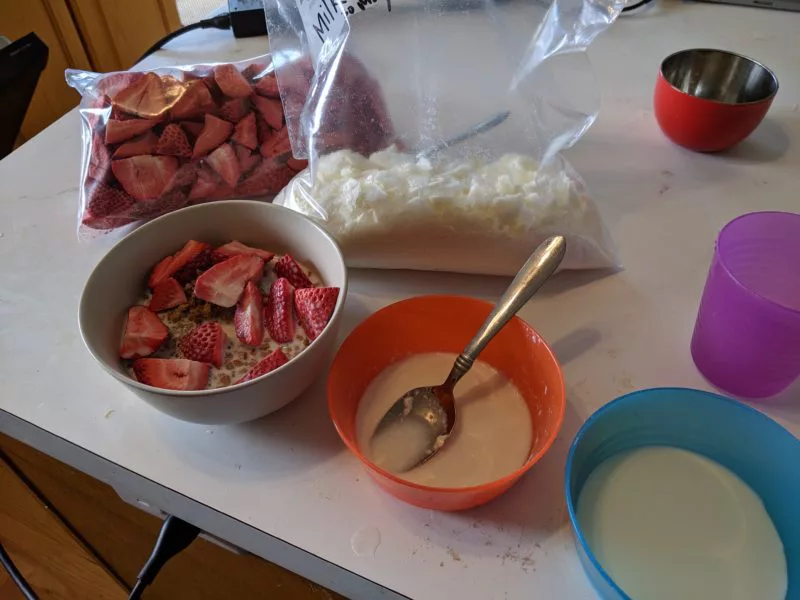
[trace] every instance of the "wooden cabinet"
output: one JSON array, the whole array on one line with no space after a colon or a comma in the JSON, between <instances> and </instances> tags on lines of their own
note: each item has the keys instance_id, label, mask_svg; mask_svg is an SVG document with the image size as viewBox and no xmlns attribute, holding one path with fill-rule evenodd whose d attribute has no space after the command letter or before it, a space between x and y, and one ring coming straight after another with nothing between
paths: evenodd
<instances>
[{"instance_id":1,"label":"wooden cabinet","mask_svg":"<svg viewBox=\"0 0 800 600\"><path fill-rule=\"evenodd\" d=\"M77 93L66 85L63 74L66 67L102 71L124 70L130 68L143 52L157 40L181 26L174 0L0 0L0 33L13 41L31 32L36 33L49 48L49 58L47 66L41 77L21 130L20 143L29 139L76 105L79 100Z\"/></svg>"}]
</instances>

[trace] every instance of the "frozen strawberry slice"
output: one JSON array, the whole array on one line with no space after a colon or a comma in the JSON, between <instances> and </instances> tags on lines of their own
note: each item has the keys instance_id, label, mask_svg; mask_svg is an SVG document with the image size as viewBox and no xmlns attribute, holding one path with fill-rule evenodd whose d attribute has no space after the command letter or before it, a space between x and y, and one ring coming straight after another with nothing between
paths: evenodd
<instances>
[{"instance_id":1,"label":"frozen strawberry slice","mask_svg":"<svg viewBox=\"0 0 800 600\"><path fill-rule=\"evenodd\" d=\"M158 199L139 202L131 209L131 216L137 219L149 220L179 209L185 206L188 202L188 190L176 189L175 190L167 191Z\"/></svg>"},{"instance_id":2,"label":"frozen strawberry slice","mask_svg":"<svg viewBox=\"0 0 800 600\"><path fill-rule=\"evenodd\" d=\"M241 174L239 162L235 152L231 144L227 143L221 145L210 154L207 159L208 164L214 169L226 183L232 187L236 185Z\"/></svg>"},{"instance_id":3,"label":"frozen strawberry slice","mask_svg":"<svg viewBox=\"0 0 800 600\"><path fill-rule=\"evenodd\" d=\"M158 140L158 136L151 131L147 132L131 139L120 145L114 152L112 157L116 159L127 158L134 156L147 155L155 153Z\"/></svg>"},{"instance_id":4,"label":"frozen strawberry slice","mask_svg":"<svg viewBox=\"0 0 800 600\"><path fill-rule=\"evenodd\" d=\"M228 259L215 265L199 276L195 283L194 294L198 298L223 307L233 307L241 296L247 281L260 279L263 273L264 261L259 257L248 255L239 255Z\"/></svg>"},{"instance_id":5,"label":"frozen strawberry slice","mask_svg":"<svg viewBox=\"0 0 800 600\"><path fill-rule=\"evenodd\" d=\"M113 99L119 92L131 86L138 80L146 75L141 72L117 72L104 75L99 79L96 85L96 93L106 95Z\"/></svg>"},{"instance_id":6,"label":"frozen strawberry slice","mask_svg":"<svg viewBox=\"0 0 800 600\"><path fill-rule=\"evenodd\" d=\"M134 361L133 370L137 380L142 383L164 389L183 391L202 390L206 388L208 383L209 365L205 363L184 359L173 359L143 358Z\"/></svg>"},{"instance_id":7,"label":"frozen strawberry slice","mask_svg":"<svg viewBox=\"0 0 800 600\"><path fill-rule=\"evenodd\" d=\"M274 257L274 253L258 248L254 248L246 245L238 241L234 240L215 249L214 254L219 257L228 258L240 255L251 255L260 257L267 263Z\"/></svg>"},{"instance_id":8,"label":"frozen strawberry slice","mask_svg":"<svg viewBox=\"0 0 800 600\"><path fill-rule=\"evenodd\" d=\"M241 173L246 174L262 161L259 153L253 152L246 147L236 144L235 150Z\"/></svg>"},{"instance_id":9,"label":"frozen strawberry slice","mask_svg":"<svg viewBox=\"0 0 800 600\"><path fill-rule=\"evenodd\" d=\"M219 323L213 322L207 322L198 326L178 341L178 349L184 358L211 364L219 368L223 362L227 337Z\"/></svg>"},{"instance_id":10,"label":"frozen strawberry slice","mask_svg":"<svg viewBox=\"0 0 800 600\"><path fill-rule=\"evenodd\" d=\"M256 109L262 116L270 127L276 130L282 129L284 116L280 101L256 95L253 98L253 102Z\"/></svg>"},{"instance_id":11,"label":"frozen strawberry slice","mask_svg":"<svg viewBox=\"0 0 800 600\"><path fill-rule=\"evenodd\" d=\"M248 113L236 126L232 138L233 141L253 151L258 145L257 135L256 116L254 113Z\"/></svg>"},{"instance_id":12,"label":"frozen strawberry slice","mask_svg":"<svg viewBox=\"0 0 800 600\"><path fill-rule=\"evenodd\" d=\"M179 164L177 158L166 156L136 156L112 161L112 169L115 176L126 192L138 200L158 199L171 180L178 168Z\"/></svg>"},{"instance_id":13,"label":"frozen strawberry slice","mask_svg":"<svg viewBox=\"0 0 800 600\"><path fill-rule=\"evenodd\" d=\"M171 256L167 256L158 263L152 272L148 280L148 286L153 289L164 280L179 272L210 248L209 244L193 240L189 240L178 252Z\"/></svg>"},{"instance_id":14,"label":"frozen strawberry slice","mask_svg":"<svg viewBox=\"0 0 800 600\"><path fill-rule=\"evenodd\" d=\"M149 309L154 312L158 312L170 309L189 302L182 287L175 278L170 277L165 279L155 286L149 305Z\"/></svg>"},{"instance_id":15,"label":"frozen strawberry slice","mask_svg":"<svg viewBox=\"0 0 800 600\"><path fill-rule=\"evenodd\" d=\"M155 120L139 119L117 120L112 118L107 121L105 133L105 144L114 144L125 141L153 128L158 123Z\"/></svg>"},{"instance_id":16,"label":"frozen strawberry slice","mask_svg":"<svg viewBox=\"0 0 800 600\"><path fill-rule=\"evenodd\" d=\"M294 171L299 172L307 168L308 164L308 160L301 159L289 158L287 161L287 166Z\"/></svg>"},{"instance_id":17,"label":"frozen strawberry slice","mask_svg":"<svg viewBox=\"0 0 800 600\"><path fill-rule=\"evenodd\" d=\"M192 137L192 140L196 140L196 139L201 133L203 128L203 124L198 122L192 121L182 121L180 124L181 126L187 134L187 135Z\"/></svg>"},{"instance_id":18,"label":"frozen strawberry slice","mask_svg":"<svg viewBox=\"0 0 800 600\"><path fill-rule=\"evenodd\" d=\"M211 114L206 114L204 126L202 131L196 140L192 156L194 158L198 158L204 156L216 148L227 140L233 130L232 124Z\"/></svg>"},{"instance_id":19,"label":"frozen strawberry slice","mask_svg":"<svg viewBox=\"0 0 800 600\"><path fill-rule=\"evenodd\" d=\"M156 148L156 153L162 155L169 155L181 157L190 157L192 154L192 148L184 131L179 124L169 123L164 129L159 139Z\"/></svg>"},{"instance_id":20,"label":"frozen strawberry slice","mask_svg":"<svg viewBox=\"0 0 800 600\"><path fill-rule=\"evenodd\" d=\"M89 177L98 181L103 181L109 178L111 171L111 157L108 148L104 142L103 137L95 133L92 138L89 162L87 173Z\"/></svg>"},{"instance_id":21,"label":"frozen strawberry slice","mask_svg":"<svg viewBox=\"0 0 800 600\"><path fill-rule=\"evenodd\" d=\"M218 116L233 123L239 123L249 112L250 104L248 98L234 98L224 102L219 108L217 112Z\"/></svg>"},{"instance_id":22,"label":"frozen strawberry slice","mask_svg":"<svg viewBox=\"0 0 800 600\"><path fill-rule=\"evenodd\" d=\"M339 293L339 288L308 288L304 289L296 289L294 297L295 309L300 323L310 340L314 340L321 334L328 322L335 308Z\"/></svg>"},{"instance_id":23,"label":"frozen strawberry slice","mask_svg":"<svg viewBox=\"0 0 800 600\"><path fill-rule=\"evenodd\" d=\"M242 75L247 79L252 81L261 75L267 68L266 64L258 63L253 63L244 68Z\"/></svg>"},{"instance_id":24,"label":"frozen strawberry slice","mask_svg":"<svg viewBox=\"0 0 800 600\"><path fill-rule=\"evenodd\" d=\"M209 89L202 80L196 80L184 84L184 90L182 95L172 108L171 115L171 120L178 120L189 119L200 116L213 109L215 105Z\"/></svg>"},{"instance_id":25,"label":"frozen strawberry slice","mask_svg":"<svg viewBox=\"0 0 800 600\"><path fill-rule=\"evenodd\" d=\"M128 210L132 207L135 201L132 197L123 191L112 187L102 182L96 182L87 193L86 217L90 219L102 219L106 217L126 215Z\"/></svg>"},{"instance_id":26,"label":"frozen strawberry slice","mask_svg":"<svg viewBox=\"0 0 800 600\"><path fill-rule=\"evenodd\" d=\"M276 194L293 178L294 172L285 165L279 163L272 159L264 159L261 163L254 168L251 173L244 178L236 187L236 194L243 196L253 196L271 194Z\"/></svg>"},{"instance_id":27,"label":"frozen strawberry slice","mask_svg":"<svg viewBox=\"0 0 800 600\"><path fill-rule=\"evenodd\" d=\"M201 200L209 197L217 190L219 183L216 175L207 167L203 167L197 171L197 178L189 194L190 201Z\"/></svg>"},{"instance_id":28,"label":"frozen strawberry slice","mask_svg":"<svg viewBox=\"0 0 800 600\"><path fill-rule=\"evenodd\" d=\"M238 70L233 64L223 64L214 67L214 78L221 91L226 95L232 98L241 98L249 96L252 92L247 80Z\"/></svg>"},{"instance_id":29,"label":"frozen strawberry slice","mask_svg":"<svg viewBox=\"0 0 800 600\"><path fill-rule=\"evenodd\" d=\"M153 289L160 283L167 278L174 272L169 269L173 260L173 256L171 255L166 257L157 263L148 279L148 287Z\"/></svg>"},{"instance_id":30,"label":"frozen strawberry slice","mask_svg":"<svg viewBox=\"0 0 800 600\"><path fill-rule=\"evenodd\" d=\"M267 157L276 157L291 153L291 145L288 130L285 126L283 129L275 132L261 144L260 149L262 156Z\"/></svg>"},{"instance_id":31,"label":"frozen strawberry slice","mask_svg":"<svg viewBox=\"0 0 800 600\"><path fill-rule=\"evenodd\" d=\"M287 254L280 258L274 267L275 272L278 277L286 278L295 289L310 288L314 286L304 271L291 255Z\"/></svg>"},{"instance_id":32,"label":"frozen strawberry slice","mask_svg":"<svg viewBox=\"0 0 800 600\"><path fill-rule=\"evenodd\" d=\"M237 304L234 319L234 325L237 338L246 345L257 347L261 345L264 337L263 304L261 293L257 285L252 281L248 281L242 295Z\"/></svg>"},{"instance_id":33,"label":"frozen strawberry slice","mask_svg":"<svg viewBox=\"0 0 800 600\"><path fill-rule=\"evenodd\" d=\"M144 306L137 305L130 308L124 330L120 353L121 358L126 359L138 358L148 356L157 351L161 345L167 338L169 333L167 328L155 313Z\"/></svg>"},{"instance_id":34,"label":"frozen strawberry slice","mask_svg":"<svg viewBox=\"0 0 800 600\"><path fill-rule=\"evenodd\" d=\"M263 145L273 137L274 133L273 129L269 125L260 113L253 113L256 118L256 122L257 140L259 145Z\"/></svg>"},{"instance_id":35,"label":"frozen strawberry slice","mask_svg":"<svg viewBox=\"0 0 800 600\"><path fill-rule=\"evenodd\" d=\"M170 75L160 76L149 71L129 86L117 93L113 98L114 105L117 109L129 114L145 118L156 118L160 120L165 116L167 111L177 102L184 92L183 84Z\"/></svg>"},{"instance_id":36,"label":"frozen strawberry slice","mask_svg":"<svg viewBox=\"0 0 800 600\"><path fill-rule=\"evenodd\" d=\"M235 383L242 383L257 378L270 372L287 363L289 359L286 357L281 348L277 348L270 354L255 365L239 380Z\"/></svg>"},{"instance_id":37,"label":"frozen strawberry slice","mask_svg":"<svg viewBox=\"0 0 800 600\"><path fill-rule=\"evenodd\" d=\"M280 92L277 80L274 73L270 73L255 82L253 88L256 94L270 98L280 99Z\"/></svg>"},{"instance_id":38,"label":"frozen strawberry slice","mask_svg":"<svg viewBox=\"0 0 800 600\"><path fill-rule=\"evenodd\" d=\"M264 319L269 336L278 343L287 343L293 340L295 333L295 325L292 313L292 305L294 290L288 280L280 277L271 286L264 311Z\"/></svg>"}]
</instances>

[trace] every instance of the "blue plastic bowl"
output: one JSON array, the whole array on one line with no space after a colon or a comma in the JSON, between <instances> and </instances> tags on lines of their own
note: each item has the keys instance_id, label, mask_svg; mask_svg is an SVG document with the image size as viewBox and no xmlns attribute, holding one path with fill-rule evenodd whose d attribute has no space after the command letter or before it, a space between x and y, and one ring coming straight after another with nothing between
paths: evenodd
<instances>
[{"instance_id":1,"label":"blue plastic bowl","mask_svg":"<svg viewBox=\"0 0 800 600\"><path fill-rule=\"evenodd\" d=\"M645 446L662 445L682 448L706 456L733 471L760 496L781 538L786 556L788 572L787 600L800 600L800 441L777 423L756 410L738 402L712 393L682 388L660 388L639 391L620 397L601 408L586 421L573 440L566 464L565 482L567 506L580 560L590 580L601 597L606 600L631 600L604 570L590 550L578 523L576 515L578 497L589 475L599 464L617 453Z\"/></svg>"}]
</instances>

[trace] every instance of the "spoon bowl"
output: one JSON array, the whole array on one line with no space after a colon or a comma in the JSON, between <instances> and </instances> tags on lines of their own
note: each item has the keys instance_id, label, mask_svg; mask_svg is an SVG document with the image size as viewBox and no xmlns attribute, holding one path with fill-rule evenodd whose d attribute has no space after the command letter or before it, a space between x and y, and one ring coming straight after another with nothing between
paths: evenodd
<instances>
[{"instance_id":1,"label":"spoon bowl","mask_svg":"<svg viewBox=\"0 0 800 600\"><path fill-rule=\"evenodd\" d=\"M415 388L407 392L396 401L380 421L373 435L371 443L404 448L402 453L389 452L390 463L384 466L392 472L405 472L431 459L445 444L455 422L456 416L454 397L454 389L459 380L467 373L487 345L544 284L559 266L566 253L566 239L562 236L553 236L541 243L533 252L504 293L499 301L462 353L457 356L453 367L444 383L438 386Z\"/></svg>"}]
</instances>

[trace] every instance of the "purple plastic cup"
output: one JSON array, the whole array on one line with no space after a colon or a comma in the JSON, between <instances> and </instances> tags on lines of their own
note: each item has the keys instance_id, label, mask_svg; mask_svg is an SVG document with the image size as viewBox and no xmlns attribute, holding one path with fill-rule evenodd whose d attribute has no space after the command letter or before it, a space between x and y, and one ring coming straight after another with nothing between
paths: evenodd
<instances>
[{"instance_id":1,"label":"purple plastic cup","mask_svg":"<svg viewBox=\"0 0 800 600\"><path fill-rule=\"evenodd\" d=\"M800 376L800 214L779 212L756 212L741 216L727 224L720 232L700 305L691 345L692 356L698 369L711 384L735 396L752 399L771 397L783 391Z\"/></svg>"}]
</instances>

